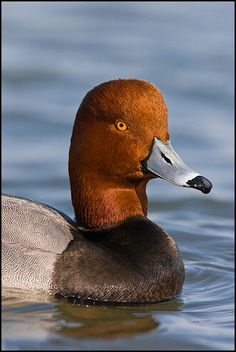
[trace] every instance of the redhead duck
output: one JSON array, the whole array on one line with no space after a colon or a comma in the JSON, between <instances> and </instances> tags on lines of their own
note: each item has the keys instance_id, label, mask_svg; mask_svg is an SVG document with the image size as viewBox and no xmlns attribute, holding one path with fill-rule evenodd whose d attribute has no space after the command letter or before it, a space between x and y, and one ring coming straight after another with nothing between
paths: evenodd
<instances>
[{"instance_id":1,"label":"redhead duck","mask_svg":"<svg viewBox=\"0 0 236 352\"><path fill-rule=\"evenodd\" d=\"M155 85L143 80L135 79L118 79L101 84L87 93L78 110L74 124L69 155L69 171L72 201L75 213L74 221L61 212L47 205L19 197L4 195L2 200L3 224L2 276L4 286L28 289L41 289L51 294L93 301L129 303L157 302L169 299L181 292L185 274L182 256L174 240L161 228L147 218L147 205L146 186L148 181L154 178L162 178L180 186L194 188L208 194L212 186L211 182L186 166L170 144L168 129L168 117L167 108L160 90Z\"/></svg>"}]
</instances>

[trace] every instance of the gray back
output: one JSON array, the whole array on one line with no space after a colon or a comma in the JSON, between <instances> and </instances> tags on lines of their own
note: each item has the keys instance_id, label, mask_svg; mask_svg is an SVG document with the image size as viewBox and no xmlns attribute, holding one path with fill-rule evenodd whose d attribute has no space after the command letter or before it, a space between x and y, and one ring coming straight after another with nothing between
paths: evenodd
<instances>
[{"instance_id":1,"label":"gray back","mask_svg":"<svg viewBox=\"0 0 236 352\"><path fill-rule=\"evenodd\" d=\"M21 198L3 195L2 198L2 286L13 287L49 290L54 266L57 256L61 254L67 247L70 241L73 240L72 229L74 228L72 225L73 221L55 210L43 204Z\"/></svg>"}]
</instances>

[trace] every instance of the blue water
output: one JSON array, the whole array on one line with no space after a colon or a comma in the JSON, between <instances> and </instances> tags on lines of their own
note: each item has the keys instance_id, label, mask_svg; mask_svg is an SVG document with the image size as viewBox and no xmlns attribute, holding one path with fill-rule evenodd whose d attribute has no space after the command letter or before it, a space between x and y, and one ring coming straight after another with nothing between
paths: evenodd
<instances>
[{"instance_id":1,"label":"blue water","mask_svg":"<svg viewBox=\"0 0 236 352\"><path fill-rule=\"evenodd\" d=\"M3 192L38 200L51 205L73 217L67 171L68 151L72 127L76 111L83 97L89 89L106 80L124 77L136 77L154 82L162 90L169 109L169 125L172 145L187 164L211 180L214 186L210 195L204 195L199 192L174 186L162 180L152 181L148 187L149 205L149 218L156 222L172 235L182 252L186 270L186 277L183 292L178 299L167 303L129 307L86 306L51 300L48 296L19 290L3 290L3 349L75 350L86 349L220 350L232 350L234 321L233 306L234 280L233 269L234 246L233 197L234 184L233 109L233 40L234 2L3 2L3 142L2 146L3 168Z\"/></svg>"}]
</instances>

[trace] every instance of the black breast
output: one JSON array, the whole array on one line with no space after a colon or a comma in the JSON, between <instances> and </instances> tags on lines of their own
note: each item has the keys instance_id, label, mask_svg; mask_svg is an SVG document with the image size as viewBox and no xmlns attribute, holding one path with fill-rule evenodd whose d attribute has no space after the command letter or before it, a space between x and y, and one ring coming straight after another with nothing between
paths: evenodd
<instances>
[{"instance_id":1,"label":"black breast","mask_svg":"<svg viewBox=\"0 0 236 352\"><path fill-rule=\"evenodd\" d=\"M118 226L98 231L94 230L82 232L75 232L74 239L58 259L55 265L51 293L70 296L85 300L132 303L151 302L156 302L168 299L181 292L184 279L184 266L180 252L174 241L158 226L144 217L137 216L128 219Z\"/></svg>"}]
</instances>

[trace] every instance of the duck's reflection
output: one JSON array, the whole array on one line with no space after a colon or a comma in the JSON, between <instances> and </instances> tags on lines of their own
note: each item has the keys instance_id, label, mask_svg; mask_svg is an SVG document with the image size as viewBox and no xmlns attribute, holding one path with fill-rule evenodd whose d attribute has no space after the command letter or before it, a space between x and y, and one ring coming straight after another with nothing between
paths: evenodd
<instances>
[{"instance_id":1,"label":"duck's reflection","mask_svg":"<svg viewBox=\"0 0 236 352\"><path fill-rule=\"evenodd\" d=\"M14 289L4 290L3 303L4 319L8 321L20 321L21 330L19 324L13 323L11 329L7 328L4 333L5 338L20 337L28 337L28 330L33 337L48 336L49 338L56 335L78 339L91 339L108 340L131 337L149 332L155 329L159 329L158 313L170 311L174 312L182 309L183 302L179 299L171 301L155 304L133 305L124 305L120 306L110 305L94 305L82 304L77 302L73 303L65 299L57 299L39 293Z\"/></svg>"},{"instance_id":2,"label":"duck's reflection","mask_svg":"<svg viewBox=\"0 0 236 352\"><path fill-rule=\"evenodd\" d=\"M115 339L121 337L130 337L139 334L150 332L150 331L159 327L159 322L157 318L154 318L154 313L163 310L178 310L182 303L179 301L173 301L171 302L153 305L131 306L130 307L124 306L120 307L102 306L75 305L66 303L58 306L58 310L60 311L61 324L60 333L74 338L82 338L86 339L90 338L109 339Z\"/></svg>"}]
</instances>

